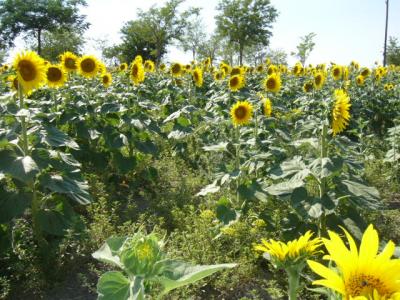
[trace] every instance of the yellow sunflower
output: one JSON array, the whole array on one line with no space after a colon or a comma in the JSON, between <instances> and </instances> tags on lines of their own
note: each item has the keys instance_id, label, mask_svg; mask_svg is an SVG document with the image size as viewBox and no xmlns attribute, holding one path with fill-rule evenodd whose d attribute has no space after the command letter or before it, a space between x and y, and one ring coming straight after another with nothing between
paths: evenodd
<instances>
[{"instance_id":1,"label":"yellow sunflower","mask_svg":"<svg viewBox=\"0 0 400 300\"><path fill-rule=\"evenodd\" d=\"M66 51L68 52L64 52L61 56L61 64L66 71L68 72L72 72L77 71L78 67L77 63L78 59L78 57L74 54L72 52Z\"/></svg>"},{"instance_id":2,"label":"yellow sunflower","mask_svg":"<svg viewBox=\"0 0 400 300\"><path fill-rule=\"evenodd\" d=\"M391 83L386 83L384 86L384 90L389 91L393 89L394 87L395 86Z\"/></svg>"},{"instance_id":3,"label":"yellow sunflower","mask_svg":"<svg viewBox=\"0 0 400 300\"><path fill-rule=\"evenodd\" d=\"M241 75L233 75L235 76L231 76L228 82L228 87L229 87L231 91L235 92L239 90L245 86L245 80L243 76Z\"/></svg>"},{"instance_id":4,"label":"yellow sunflower","mask_svg":"<svg viewBox=\"0 0 400 300\"><path fill-rule=\"evenodd\" d=\"M360 86L364 85L365 77L362 75L358 75L356 78L356 82L358 86Z\"/></svg>"},{"instance_id":5,"label":"yellow sunflower","mask_svg":"<svg viewBox=\"0 0 400 300\"><path fill-rule=\"evenodd\" d=\"M128 67L127 63L124 63L120 64L118 68L119 70L119 71L123 72L127 70L128 68Z\"/></svg>"},{"instance_id":6,"label":"yellow sunflower","mask_svg":"<svg viewBox=\"0 0 400 300\"><path fill-rule=\"evenodd\" d=\"M112 81L112 75L109 73L104 73L106 74L102 74L101 78L103 86L107 88L108 87L111 85Z\"/></svg>"},{"instance_id":7,"label":"yellow sunflower","mask_svg":"<svg viewBox=\"0 0 400 300\"><path fill-rule=\"evenodd\" d=\"M320 89L321 89L325 82L325 77L323 73L323 72L320 71L315 74L314 79L315 89L319 90Z\"/></svg>"},{"instance_id":8,"label":"yellow sunflower","mask_svg":"<svg viewBox=\"0 0 400 300\"><path fill-rule=\"evenodd\" d=\"M218 71L214 72L213 76L215 81L219 81L223 79L225 76L225 74L223 70Z\"/></svg>"},{"instance_id":9,"label":"yellow sunflower","mask_svg":"<svg viewBox=\"0 0 400 300\"><path fill-rule=\"evenodd\" d=\"M256 71L259 73L262 73L264 70L264 66L261 64L256 67Z\"/></svg>"},{"instance_id":10,"label":"yellow sunflower","mask_svg":"<svg viewBox=\"0 0 400 300\"><path fill-rule=\"evenodd\" d=\"M56 88L60 87L64 85L67 79L67 77L65 71L63 67L59 65L50 65L47 69L46 75L47 79L47 85L50 87Z\"/></svg>"},{"instance_id":11,"label":"yellow sunflower","mask_svg":"<svg viewBox=\"0 0 400 300\"><path fill-rule=\"evenodd\" d=\"M137 55L134 59L134 62L138 62L143 64L143 57L141 55Z\"/></svg>"},{"instance_id":12,"label":"yellow sunflower","mask_svg":"<svg viewBox=\"0 0 400 300\"><path fill-rule=\"evenodd\" d=\"M302 64L299 62L297 62L294 67L293 66L292 73L296 76L300 76L303 72L304 69Z\"/></svg>"},{"instance_id":13,"label":"yellow sunflower","mask_svg":"<svg viewBox=\"0 0 400 300\"><path fill-rule=\"evenodd\" d=\"M335 99L335 102L332 113L332 125L333 135L335 135L343 131L348 125L349 119L350 119L350 115L349 110L351 105L349 96L342 90L335 90L334 95Z\"/></svg>"},{"instance_id":14,"label":"yellow sunflower","mask_svg":"<svg viewBox=\"0 0 400 300\"><path fill-rule=\"evenodd\" d=\"M220 71L221 69L224 73L226 76L226 74L230 74L231 70L231 68L228 64L224 63L221 63L220 66Z\"/></svg>"},{"instance_id":15,"label":"yellow sunflower","mask_svg":"<svg viewBox=\"0 0 400 300\"><path fill-rule=\"evenodd\" d=\"M146 60L144 64L145 71L151 73L155 71L155 66L154 62L150 60Z\"/></svg>"},{"instance_id":16,"label":"yellow sunflower","mask_svg":"<svg viewBox=\"0 0 400 300\"><path fill-rule=\"evenodd\" d=\"M175 63L171 65L170 70L171 74L175 77L180 77L183 73L183 66L179 63Z\"/></svg>"},{"instance_id":17,"label":"yellow sunflower","mask_svg":"<svg viewBox=\"0 0 400 300\"><path fill-rule=\"evenodd\" d=\"M288 265L288 266L294 264L300 260L315 254L318 252L318 248L322 245L322 241L318 238L312 239L313 234L310 230L297 239L295 239L286 243L280 241L276 241L272 239L268 241L263 238L261 243L254 246L255 251L261 251L269 254L272 260L275 264L279 266Z\"/></svg>"},{"instance_id":18,"label":"yellow sunflower","mask_svg":"<svg viewBox=\"0 0 400 300\"><path fill-rule=\"evenodd\" d=\"M273 73L273 74L267 77L264 81L264 86L265 90L276 93L281 89L281 82L280 75L276 73Z\"/></svg>"},{"instance_id":19,"label":"yellow sunflower","mask_svg":"<svg viewBox=\"0 0 400 300\"><path fill-rule=\"evenodd\" d=\"M78 64L78 70L79 74L87 78L92 78L96 76L99 71L100 64L96 57L92 55L84 55L78 59L77 66Z\"/></svg>"},{"instance_id":20,"label":"yellow sunflower","mask_svg":"<svg viewBox=\"0 0 400 300\"><path fill-rule=\"evenodd\" d=\"M238 101L237 103L233 105L230 112L233 123L235 126L248 124L249 123L252 116L253 110L252 104L247 101Z\"/></svg>"},{"instance_id":21,"label":"yellow sunflower","mask_svg":"<svg viewBox=\"0 0 400 300\"><path fill-rule=\"evenodd\" d=\"M341 66L337 65L336 65L332 68L331 72L332 76L336 81L341 79L343 74L343 68Z\"/></svg>"},{"instance_id":22,"label":"yellow sunflower","mask_svg":"<svg viewBox=\"0 0 400 300\"><path fill-rule=\"evenodd\" d=\"M274 65L270 65L267 70L267 74L269 75L273 75L272 74L277 72L278 70L278 68Z\"/></svg>"},{"instance_id":23,"label":"yellow sunflower","mask_svg":"<svg viewBox=\"0 0 400 300\"><path fill-rule=\"evenodd\" d=\"M314 87L314 81L306 81L308 82L304 83L303 87L303 91L306 93L309 93L313 91Z\"/></svg>"},{"instance_id":24,"label":"yellow sunflower","mask_svg":"<svg viewBox=\"0 0 400 300\"><path fill-rule=\"evenodd\" d=\"M388 300L392 299L400 299L400 259L391 259L395 250L395 244L391 241L388 242L382 252L378 254L379 244L379 239L378 234L373 225L369 225L363 235L359 249L357 249L356 243L348 232L344 230L349 245L349 249L337 234L329 230L329 239L323 239L323 242L328 252L327 259L335 263L336 269L331 269L315 261L308 261L308 264L312 270L323 278L312 283L316 285L322 285L331 289L340 294L344 300L355 299L359 300L364 299L369 300L384 299Z\"/></svg>"},{"instance_id":25,"label":"yellow sunflower","mask_svg":"<svg viewBox=\"0 0 400 300\"><path fill-rule=\"evenodd\" d=\"M144 67L140 60L134 60L132 63L130 73L130 77L134 84L137 85L144 81L145 77Z\"/></svg>"},{"instance_id":26,"label":"yellow sunflower","mask_svg":"<svg viewBox=\"0 0 400 300\"><path fill-rule=\"evenodd\" d=\"M243 75L245 72L244 68L240 66L236 66L232 68L230 72L231 77L232 76L237 75Z\"/></svg>"},{"instance_id":27,"label":"yellow sunflower","mask_svg":"<svg viewBox=\"0 0 400 300\"><path fill-rule=\"evenodd\" d=\"M269 98L265 98L264 101L263 105L264 109L264 115L268 117L270 117L272 114L272 104L270 99Z\"/></svg>"},{"instance_id":28,"label":"yellow sunflower","mask_svg":"<svg viewBox=\"0 0 400 300\"><path fill-rule=\"evenodd\" d=\"M18 81L21 85L25 94L30 91L38 88L45 84L46 80L46 67L43 60L36 52L30 51L25 51L18 54L14 60L13 65L14 69L16 70Z\"/></svg>"},{"instance_id":29,"label":"yellow sunflower","mask_svg":"<svg viewBox=\"0 0 400 300\"><path fill-rule=\"evenodd\" d=\"M203 71L199 68L198 67L194 69L192 73L192 76L196 86L199 87L201 87L203 84Z\"/></svg>"},{"instance_id":30,"label":"yellow sunflower","mask_svg":"<svg viewBox=\"0 0 400 300\"><path fill-rule=\"evenodd\" d=\"M368 77L371 73L370 69L365 67L365 68L362 69L360 73L364 78Z\"/></svg>"},{"instance_id":31,"label":"yellow sunflower","mask_svg":"<svg viewBox=\"0 0 400 300\"><path fill-rule=\"evenodd\" d=\"M18 91L18 80L17 76L13 75L12 75L8 77L7 80L9 83L10 88L15 91Z\"/></svg>"},{"instance_id":32,"label":"yellow sunflower","mask_svg":"<svg viewBox=\"0 0 400 300\"><path fill-rule=\"evenodd\" d=\"M166 65L163 63L159 65L159 70L163 72L166 70Z\"/></svg>"}]
</instances>

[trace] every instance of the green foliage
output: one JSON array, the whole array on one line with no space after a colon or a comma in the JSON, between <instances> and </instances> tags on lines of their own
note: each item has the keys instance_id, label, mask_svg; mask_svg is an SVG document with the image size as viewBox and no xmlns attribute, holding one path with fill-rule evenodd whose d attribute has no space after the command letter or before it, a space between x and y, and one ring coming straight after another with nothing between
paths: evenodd
<instances>
[{"instance_id":1,"label":"green foliage","mask_svg":"<svg viewBox=\"0 0 400 300\"><path fill-rule=\"evenodd\" d=\"M272 36L271 28L273 23L278 15L276 9L271 5L269 0L223 0L218 3L217 9L220 13L216 16L217 28L218 34L228 38L229 43L238 47L239 55L239 63L242 64L243 54L246 47L259 44L259 45L268 46L270 37Z\"/></svg>"},{"instance_id":2,"label":"green foliage","mask_svg":"<svg viewBox=\"0 0 400 300\"><path fill-rule=\"evenodd\" d=\"M293 52L290 54L296 57L297 57L302 64L304 66L307 59L314 48L315 44L313 40L316 35L316 34L312 32L300 38L302 40L301 41L297 47L297 52Z\"/></svg>"},{"instance_id":3,"label":"green foliage","mask_svg":"<svg viewBox=\"0 0 400 300\"><path fill-rule=\"evenodd\" d=\"M398 39L394 37L389 37L389 42L387 46L387 61L388 65L392 65L391 64L398 66L400 65L400 47Z\"/></svg>"},{"instance_id":4,"label":"green foliage","mask_svg":"<svg viewBox=\"0 0 400 300\"><path fill-rule=\"evenodd\" d=\"M33 1L5 0L0 3L0 20L1 18L0 29L1 34L0 36L1 44L9 47L13 46L14 41L17 36L21 34L27 34L35 36L37 40L37 52L41 54L42 33L47 32L53 32L60 29L70 31L81 32L87 28L89 24L84 21L85 17L79 14L79 8L86 5L86 0L49 0Z\"/></svg>"},{"instance_id":5,"label":"green foliage","mask_svg":"<svg viewBox=\"0 0 400 300\"><path fill-rule=\"evenodd\" d=\"M117 300L132 299L145 299L145 284L152 281L162 286L161 296L176 288L193 283L218 271L227 268L234 268L236 264L207 265L201 266L193 266L178 260L168 259L163 251L164 242L153 233L145 235L139 231L130 237L110 237L106 242L99 250L93 253L93 257L101 261L122 269L123 272L117 271L111 271L104 274L100 277L97 287L99 295L98 299L113 299Z\"/></svg>"}]
</instances>

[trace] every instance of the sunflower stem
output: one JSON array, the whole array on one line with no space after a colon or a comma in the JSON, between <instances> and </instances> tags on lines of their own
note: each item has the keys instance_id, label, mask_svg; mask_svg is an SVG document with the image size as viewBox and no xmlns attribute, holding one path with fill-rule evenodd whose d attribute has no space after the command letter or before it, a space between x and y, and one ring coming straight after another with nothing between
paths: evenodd
<instances>
[{"instance_id":1,"label":"sunflower stem","mask_svg":"<svg viewBox=\"0 0 400 300\"><path fill-rule=\"evenodd\" d=\"M237 185L236 192L236 202L239 207L240 205L240 197L239 193L240 177L240 132L239 125L236 125L235 128L236 144L235 163L235 169L239 172L238 177L236 181Z\"/></svg>"},{"instance_id":2,"label":"sunflower stem","mask_svg":"<svg viewBox=\"0 0 400 300\"><path fill-rule=\"evenodd\" d=\"M291 300L296 300L297 298L297 292L299 285L299 281L300 277L298 271L293 269L286 269L286 270L288 277L288 299Z\"/></svg>"},{"instance_id":3,"label":"sunflower stem","mask_svg":"<svg viewBox=\"0 0 400 300\"><path fill-rule=\"evenodd\" d=\"M28 146L27 127L25 116L21 116L20 118L21 122L21 133L22 147L25 156L28 155L28 150L29 150ZM21 85L22 84L18 84L18 92L20 103L20 109L21 111L24 107L24 100L23 89Z\"/></svg>"},{"instance_id":4,"label":"sunflower stem","mask_svg":"<svg viewBox=\"0 0 400 300\"><path fill-rule=\"evenodd\" d=\"M324 165L323 158L325 158L328 156L327 137L327 126L326 122L323 122L321 133L321 147L320 151L321 167L321 175ZM319 235L320 236L324 235L326 231L326 218L325 213L324 211L320 218ZM326 178L324 178L320 177L319 182L320 198L321 200L324 196L326 192Z\"/></svg>"}]
</instances>

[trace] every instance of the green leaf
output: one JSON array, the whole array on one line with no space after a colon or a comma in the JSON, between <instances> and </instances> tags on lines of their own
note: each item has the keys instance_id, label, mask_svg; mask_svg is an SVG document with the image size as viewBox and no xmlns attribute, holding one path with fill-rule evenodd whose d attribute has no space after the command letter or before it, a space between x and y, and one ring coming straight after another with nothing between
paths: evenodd
<instances>
[{"instance_id":1,"label":"green leaf","mask_svg":"<svg viewBox=\"0 0 400 300\"><path fill-rule=\"evenodd\" d=\"M131 157L127 157L123 156L120 152L116 152L112 154L113 164L116 168L121 174L126 174L135 169L137 162L136 163L136 158L135 156Z\"/></svg>"},{"instance_id":2,"label":"green leaf","mask_svg":"<svg viewBox=\"0 0 400 300\"><path fill-rule=\"evenodd\" d=\"M118 255L120 249L126 240L128 238L124 237L111 237L106 240L106 242L101 246L102 247L92 254L92 257L100 261L114 265L122 268L122 264Z\"/></svg>"},{"instance_id":3,"label":"green leaf","mask_svg":"<svg viewBox=\"0 0 400 300\"><path fill-rule=\"evenodd\" d=\"M65 176L46 174L40 177L40 181L43 186L49 189L54 192L65 194L74 200L83 205L88 204L92 201L92 199L88 191L88 186L86 182L75 180Z\"/></svg>"},{"instance_id":4,"label":"green leaf","mask_svg":"<svg viewBox=\"0 0 400 300\"><path fill-rule=\"evenodd\" d=\"M342 183L351 195L355 196L354 201L359 204L367 207L373 209L380 207L380 197L379 193L377 189L373 187L367 186L360 182L349 180L341 180Z\"/></svg>"},{"instance_id":5,"label":"green leaf","mask_svg":"<svg viewBox=\"0 0 400 300\"><path fill-rule=\"evenodd\" d=\"M228 200L224 198L222 198L218 201L216 211L216 215L219 220L225 224L229 224L231 222L236 220L240 217L240 213L233 209L230 204Z\"/></svg>"},{"instance_id":6,"label":"green leaf","mask_svg":"<svg viewBox=\"0 0 400 300\"><path fill-rule=\"evenodd\" d=\"M159 282L164 286L163 295L176 288L193 283L206 277L211 275L216 272L225 269L233 268L237 266L237 264L230 264L208 265L202 265L193 266L186 263L174 260L169 261L165 262L166 270L159 279Z\"/></svg>"},{"instance_id":7,"label":"green leaf","mask_svg":"<svg viewBox=\"0 0 400 300\"><path fill-rule=\"evenodd\" d=\"M268 200L268 194L264 191L259 183L255 180L254 179L250 185L243 185L245 184L240 185L238 189L240 196L248 200L252 200L256 199L263 202L267 202Z\"/></svg>"},{"instance_id":8,"label":"green leaf","mask_svg":"<svg viewBox=\"0 0 400 300\"><path fill-rule=\"evenodd\" d=\"M203 150L207 151L216 152L222 152L227 151L227 149L229 142L222 142L220 143L215 145L205 146L204 145Z\"/></svg>"},{"instance_id":9,"label":"green leaf","mask_svg":"<svg viewBox=\"0 0 400 300\"><path fill-rule=\"evenodd\" d=\"M66 134L54 127L44 127L44 130L41 130L41 135L42 141L50 146L55 147L68 147L75 150L78 150L79 148L78 144Z\"/></svg>"},{"instance_id":10,"label":"green leaf","mask_svg":"<svg viewBox=\"0 0 400 300\"><path fill-rule=\"evenodd\" d=\"M218 186L217 187L216 182L213 183L208 185L202 189L200 189L202 190L195 195L198 196L204 196L211 193L216 193L220 190L220 186Z\"/></svg>"},{"instance_id":11,"label":"green leaf","mask_svg":"<svg viewBox=\"0 0 400 300\"><path fill-rule=\"evenodd\" d=\"M300 180L292 179L291 180L283 182L269 186L266 190L270 195L281 196L292 194L293 190L304 185L304 182Z\"/></svg>"},{"instance_id":12,"label":"green leaf","mask_svg":"<svg viewBox=\"0 0 400 300\"><path fill-rule=\"evenodd\" d=\"M0 171L11 176L12 177L26 183L32 182L35 178L35 176L39 173L39 169L35 161L29 156L21 157L17 157L13 151L9 150L2 150L0 153Z\"/></svg>"},{"instance_id":13,"label":"green leaf","mask_svg":"<svg viewBox=\"0 0 400 300\"><path fill-rule=\"evenodd\" d=\"M23 214L25 210L29 207L32 198L32 194L17 192L7 191L0 187L0 223L4 223L8 222L14 218L19 216Z\"/></svg>"},{"instance_id":14,"label":"green leaf","mask_svg":"<svg viewBox=\"0 0 400 300\"><path fill-rule=\"evenodd\" d=\"M124 276L121 272L111 271L112 272L107 272L102 275L99 280L97 285L98 299L101 300L126 300L130 298L130 283L129 279Z\"/></svg>"},{"instance_id":15,"label":"green leaf","mask_svg":"<svg viewBox=\"0 0 400 300\"><path fill-rule=\"evenodd\" d=\"M297 173L306 169L308 169L307 168L302 159L302 157L298 156L294 156L292 160L285 161L277 168L271 171L271 178L275 180L278 179L284 178Z\"/></svg>"}]
</instances>

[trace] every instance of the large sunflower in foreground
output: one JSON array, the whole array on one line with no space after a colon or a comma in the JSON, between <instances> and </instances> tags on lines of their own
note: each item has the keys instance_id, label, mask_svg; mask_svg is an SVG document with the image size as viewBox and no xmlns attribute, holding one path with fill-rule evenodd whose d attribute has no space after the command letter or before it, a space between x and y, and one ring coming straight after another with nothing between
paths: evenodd
<instances>
[{"instance_id":1,"label":"large sunflower in foreground","mask_svg":"<svg viewBox=\"0 0 400 300\"><path fill-rule=\"evenodd\" d=\"M78 59L78 57L74 54L71 52L67 51L62 54L60 58L61 62L61 64L66 71L68 72L72 72L77 71L78 67L77 63Z\"/></svg>"},{"instance_id":2,"label":"large sunflower in foreground","mask_svg":"<svg viewBox=\"0 0 400 300\"><path fill-rule=\"evenodd\" d=\"M314 261L307 261L312 270L324 278L313 282L316 285L322 285L335 291L341 295L343 300L357 299L358 300L396 300L400 299L400 259L391 259L395 250L395 244L389 240L382 252L378 254L379 244L379 239L378 234L373 225L369 225L363 236L359 250L358 250L355 242L348 232L344 230L349 245L349 249L342 240L337 233L329 231L329 239L323 239L323 242L329 254L327 258L336 264L336 269L331 269Z\"/></svg>"},{"instance_id":3,"label":"large sunflower in foreground","mask_svg":"<svg viewBox=\"0 0 400 300\"><path fill-rule=\"evenodd\" d=\"M342 90L335 90L334 94L335 98L335 101L332 113L332 125L333 135L335 135L343 131L348 125L349 119L350 119L350 115L349 110L351 105L349 96Z\"/></svg>"},{"instance_id":4,"label":"large sunflower in foreground","mask_svg":"<svg viewBox=\"0 0 400 300\"><path fill-rule=\"evenodd\" d=\"M228 86L231 91L235 92L239 90L244 87L245 83L245 81L244 76L240 75L233 75L235 76L231 76L228 82Z\"/></svg>"},{"instance_id":5,"label":"large sunflower in foreground","mask_svg":"<svg viewBox=\"0 0 400 300\"><path fill-rule=\"evenodd\" d=\"M22 87L24 92L27 93L32 90L38 88L44 84L46 80L46 67L43 60L36 52L30 51L26 51L18 54L14 60L13 65L14 69L16 70L18 82L20 83Z\"/></svg>"},{"instance_id":6,"label":"large sunflower in foreground","mask_svg":"<svg viewBox=\"0 0 400 300\"><path fill-rule=\"evenodd\" d=\"M130 77L134 84L137 85L144 81L145 77L144 67L141 61L139 60L134 60L132 63L130 71Z\"/></svg>"},{"instance_id":7,"label":"large sunflower in foreground","mask_svg":"<svg viewBox=\"0 0 400 300\"><path fill-rule=\"evenodd\" d=\"M252 104L247 101L239 101L233 106L232 107L230 112L232 120L235 126L248 124L252 116L253 110Z\"/></svg>"},{"instance_id":8,"label":"large sunflower in foreground","mask_svg":"<svg viewBox=\"0 0 400 300\"><path fill-rule=\"evenodd\" d=\"M192 73L192 75L194 82L197 87L201 87L203 84L203 71L199 68L195 68Z\"/></svg>"},{"instance_id":9,"label":"large sunflower in foreground","mask_svg":"<svg viewBox=\"0 0 400 300\"><path fill-rule=\"evenodd\" d=\"M265 90L276 93L280 90L281 86L281 82L280 75L276 73L272 73L271 75L267 77L264 81L264 86Z\"/></svg>"},{"instance_id":10,"label":"large sunflower in foreground","mask_svg":"<svg viewBox=\"0 0 400 300\"><path fill-rule=\"evenodd\" d=\"M46 75L47 81L47 85L50 87L58 88L64 85L66 81L66 75L64 70L61 66L55 65L50 65L47 69Z\"/></svg>"},{"instance_id":11,"label":"large sunflower in foreground","mask_svg":"<svg viewBox=\"0 0 400 300\"><path fill-rule=\"evenodd\" d=\"M96 76L99 71L100 66L100 62L92 55L85 55L80 58L79 58L77 63L78 67L78 73L87 78L92 78Z\"/></svg>"}]
</instances>

